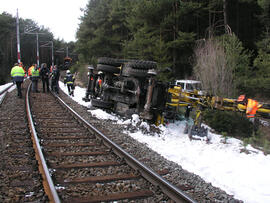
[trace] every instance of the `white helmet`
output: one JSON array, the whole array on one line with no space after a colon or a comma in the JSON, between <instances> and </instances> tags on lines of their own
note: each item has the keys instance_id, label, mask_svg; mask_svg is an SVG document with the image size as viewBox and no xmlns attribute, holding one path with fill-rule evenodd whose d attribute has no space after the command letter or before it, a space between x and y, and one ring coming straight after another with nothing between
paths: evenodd
<instances>
[{"instance_id":1,"label":"white helmet","mask_svg":"<svg viewBox=\"0 0 270 203\"><path fill-rule=\"evenodd\" d=\"M70 70L67 70L66 73L69 74L70 74Z\"/></svg>"}]
</instances>

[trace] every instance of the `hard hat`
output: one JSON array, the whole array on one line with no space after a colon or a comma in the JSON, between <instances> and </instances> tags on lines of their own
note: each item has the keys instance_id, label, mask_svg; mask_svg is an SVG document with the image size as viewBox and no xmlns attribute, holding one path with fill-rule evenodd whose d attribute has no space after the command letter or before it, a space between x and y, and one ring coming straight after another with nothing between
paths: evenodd
<instances>
[{"instance_id":1,"label":"hard hat","mask_svg":"<svg viewBox=\"0 0 270 203\"><path fill-rule=\"evenodd\" d=\"M237 100L239 102L240 102L244 101L245 97L245 95L240 95Z\"/></svg>"},{"instance_id":2,"label":"hard hat","mask_svg":"<svg viewBox=\"0 0 270 203\"><path fill-rule=\"evenodd\" d=\"M103 74L103 72L101 71L99 71L98 74L99 75Z\"/></svg>"},{"instance_id":3,"label":"hard hat","mask_svg":"<svg viewBox=\"0 0 270 203\"><path fill-rule=\"evenodd\" d=\"M69 74L70 74L70 70L67 70L66 73Z\"/></svg>"}]
</instances>

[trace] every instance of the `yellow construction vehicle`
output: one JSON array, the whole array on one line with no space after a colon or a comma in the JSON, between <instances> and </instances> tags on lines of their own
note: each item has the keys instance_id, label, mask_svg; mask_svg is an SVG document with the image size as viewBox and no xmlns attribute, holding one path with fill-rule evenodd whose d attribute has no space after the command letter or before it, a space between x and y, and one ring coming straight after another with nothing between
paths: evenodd
<instances>
[{"instance_id":1,"label":"yellow construction vehicle","mask_svg":"<svg viewBox=\"0 0 270 203\"><path fill-rule=\"evenodd\" d=\"M246 112L247 106L246 104L240 102L236 99L225 98L217 96L212 96L205 93L202 94L202 91L194 89L192 90L185 90L182 86L174 85L168 89L169 96L170 100L166 103L167 109L171 109L172 112L178 112L180 107L187 107L187 111L190 111L190 109L196 109L196 114L193 125L189 127L188 132L192 137L192 135L207 136L207 130L201 126L201 113L203 109L216 109L224 111ZM270 118L270 104L260 103L259 107L256 113L256 117ZM189 112L185 114L189 116Z\"/></svg>"}]
</instances>

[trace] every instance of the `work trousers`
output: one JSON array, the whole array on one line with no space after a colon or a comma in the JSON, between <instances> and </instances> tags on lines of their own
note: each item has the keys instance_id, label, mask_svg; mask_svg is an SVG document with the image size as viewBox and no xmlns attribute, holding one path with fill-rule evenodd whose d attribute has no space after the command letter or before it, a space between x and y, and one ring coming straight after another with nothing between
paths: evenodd
<instances>
[{"instance_id":1,"label":"work trousers","mask_svg":"<svg viewBox=\"0 0 270 203\"><path fill-rule=\"evenodd\" d=\"M38 92L38 80L33 80L32 78L32 92Z\"/></svg>"},{"instance_id":2,"label":"work trousers","mask_svg":"<svg viewBox=\"0 0 270 203\"><path fill-rule=\"evenodd\" d=\"M22 92L21 88L22 84L22 81L16 81L17 92L17 96L20 98L22 98Z\"/></svg>"},{"instance_id":3,"label":"work trousers","mask_svg":"<svg viewBox=\"0 0 270 203\"><path fill-rule=\"evenodd\" d=\"M59 94L59 86L58 82L60 81L56 80L51 80L51 87L52 91L57 92L55 93Z\"/></svg>"},{"instance_id":4,"label":"work trousers","mask_svg":"<svg viewBox=\"0 0 270 203\"><path fill-rule=\"evenodd\" d=\"M43 87L43 91L44 93L46 88L47 88L47 92L49 92L49 78L44 78L42 79Z\"/></svg>"},{"instance_id":5,"label":"work trousers","mask_svg":"<svg viewBox=\"0 0 270 203\"><path fill-rule=\"evenodd\" d=\"M69 95L75 96L74 95L74 85L72 84L67 84L68 91Z\"/></svg>"}]
</instances>

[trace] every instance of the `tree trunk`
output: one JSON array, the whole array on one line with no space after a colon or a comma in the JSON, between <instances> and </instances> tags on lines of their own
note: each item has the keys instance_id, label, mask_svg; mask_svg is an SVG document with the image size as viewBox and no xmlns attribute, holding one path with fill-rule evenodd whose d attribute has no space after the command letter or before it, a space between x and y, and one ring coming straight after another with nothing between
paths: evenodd
<instances>
[{"instance_id":1,"label":"tree trunk","mask_svg":"<svg viewBox=\"0 0 270 203\"><path fill-rule=\"evenodd\" d=\"M223 0L223 7L224 21L224 27L225 31L224 29L225 33L227 33L228 22L227 21L227 0Z\"/></svg>"}]
</instances>

